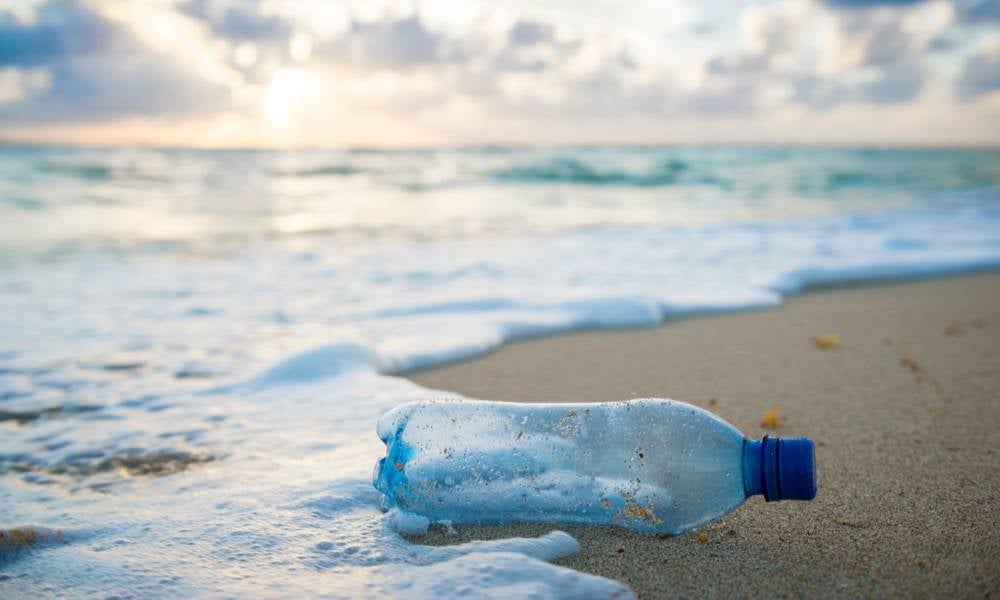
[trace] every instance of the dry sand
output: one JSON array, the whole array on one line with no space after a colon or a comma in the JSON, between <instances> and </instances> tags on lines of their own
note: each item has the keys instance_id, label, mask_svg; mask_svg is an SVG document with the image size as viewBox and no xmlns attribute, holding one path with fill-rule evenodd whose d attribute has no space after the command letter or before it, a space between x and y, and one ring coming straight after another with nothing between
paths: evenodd
<instances>
[{"instance_id":1,"label":"dry sand","mask_svg":"<svg viewBox=\"0 0 1000 600\"><path fill-rule=\"evenodd\" d=\"M815 502L766 502L759 496L702 531L664 540L608 527L537 525L459 527L456 536L436 530L419 540L437 544L541 533L558 527L578 538L583 551L558 563L629 583L641 598L759 596L825 597L830 596L984 597L1000 595L1000 273L943 279L818 291L791 298L785 307L771 311L679 320L654 329L587 332L514 343L482 358L408 375L422 385L484 399L519 401L603 401L642 397L670 397L712 410L754 438L765 433L808 436L816 441L820 492ZM761 415L775 403L787 420L776 430L761 429ZM827 351L813 347L812 335L837 333L840 346Z\"/></svg>"}]
</instances>

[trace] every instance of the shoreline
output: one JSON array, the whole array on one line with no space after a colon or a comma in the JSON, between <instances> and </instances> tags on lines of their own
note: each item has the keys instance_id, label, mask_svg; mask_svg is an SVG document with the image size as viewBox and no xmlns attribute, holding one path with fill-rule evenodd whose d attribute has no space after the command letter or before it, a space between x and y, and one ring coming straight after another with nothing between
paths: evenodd
<instances>
[{"instance_id":1,"label":"shoreline","mask_svg":"<svg viewBox=\"0 0 1000 600\"><path fill-rule=\"evenodd\" d=\"M902 277L884 277L880 276L827 283L808 284L798 290L789 292L778 292L781 296L781 303L775 306L754 306L732 309L703 309L667 316L654 324L619 325L611 326L590 326L533 334L526 334L502 341L495 347L468 355L464 355L413 367L383 372L383 375L413 379L418 378L423 373L457 365L487 357L510 345L577 334L658 329L680 321L738 315L752 314L783 309L792 299L842 290L847 290L903 286L933 281L943 281L996 274L1000 275L1000 265L986 264L939 272L932 272L925 274L909 274Z\"/></svg>"},{"instance_id":2,"label":"shoreline","mask_svg":"<svg viewBox=\"0 0 1000 600\"><path fill-rule=\"evenodd\" d=\"M766 503L759 497L700 531L662 540L613 528L533 524L458 527L454 536L437 529L415 540L432 544L536 534L562 528L580 541L582 552L556 563L629 583L640 597L759 595L831 596L838 595L982 596L1000 590L1000 577L991 558L1000 555L1000 533L994 528L1000 513L1000 363L1000 272L989 271L892 282L863 282L790 294L778 308L668 319L655 327L580 331L513 341L478 357L404 374L422 386L484 399L518 401L610 401L638 397L670 397L712 410L754 439L765 433L787 436L806 435L816 440L819 495L812 503ZM761 414L776 403L787 420L776 431L760 428ZM839 347L825 350L813 347L812 335L838 334Z\"/></svg>"}]
</instances>

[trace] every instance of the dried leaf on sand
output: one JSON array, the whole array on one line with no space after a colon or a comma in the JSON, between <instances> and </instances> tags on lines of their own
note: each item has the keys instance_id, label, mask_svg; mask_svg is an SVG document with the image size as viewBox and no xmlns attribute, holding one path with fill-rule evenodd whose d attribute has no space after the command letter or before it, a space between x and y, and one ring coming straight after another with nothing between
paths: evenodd
<instances>
[{"instance_id":1,"label":"dried leaf on sand","mask_svg":"<svg viewBox=\"0 0 1000 600\"><path fill-rule=\"evenodd\" d=\"M812 337L812 341L815 347L819 349L832 349L838 347L839 343L839 336L835 334L820 334Z\"/></svg>"},{"instance_id":2,"label":"dried leaf on sand","mask_svg":"<svg viewBox=\"0 0 1000 600\"><path fill-rule=\"evenodd\" d=\"M949 324L946 328L944 334L950 337L956 337L964 335L965 329L961 322L956 321Z\"/></svg>"},{"instance_id":3,"label":"dried leaf on sand","mask_svg":"<svg viewBox=\"0 0 1000 600\"><path fill-rule=\"evenodd\" d=\"M780 407L776 404L762 414L761 427L768 429L775 429L781 426L785 422L787 421L787 417L779 415Z\"/></svg>"}]
</instances>

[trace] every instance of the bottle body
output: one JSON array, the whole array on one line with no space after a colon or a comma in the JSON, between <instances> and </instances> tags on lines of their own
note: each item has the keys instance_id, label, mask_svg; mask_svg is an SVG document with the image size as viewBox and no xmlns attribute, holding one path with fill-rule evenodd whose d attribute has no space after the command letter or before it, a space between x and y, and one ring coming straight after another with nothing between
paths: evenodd
<instances>
[{"instance_id":1,"label":"bottle body","mask_svg":"<svg viewBox=\"0 0 1000 600\"><path fill-rule=\"evenodd\" d=\"M379 422L378 433L387 446L387 454L376 467L374 484L383 494L386 507L395 507L438 521L458 523L497 523L529 521L614 525L642 532L675 534L707 523L733 510L748 497L744 479L745 447L743 434L729 424L701 408L669 400L645 399L599 404L530 404L474 401L420 402L403 405L386 414Z\"/></svg>"}]
</instances>

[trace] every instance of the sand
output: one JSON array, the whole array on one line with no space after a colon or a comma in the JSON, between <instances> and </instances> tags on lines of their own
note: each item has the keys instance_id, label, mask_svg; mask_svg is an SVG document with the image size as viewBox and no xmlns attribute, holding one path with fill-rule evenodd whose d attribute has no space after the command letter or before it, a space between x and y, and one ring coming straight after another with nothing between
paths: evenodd
<instances>
[{"instance_id":1,"label":"sand","mask_svg":"<svg viewBox=\"0 0 1000 600\"><path fill-rule=\"evenodd\" d=\"M618 400L636 397L670 397L712 410L752 437L770 434L811 437L816 443L819 493L815 502L767 502L757 496L723 519L697 532L663 540L612 528L550 525L461 526L451 535L436 529L419 541L438 544L566 530L579 540L583 551L558 563L629 583L640 598L759 596L831 597L840 596L981 597L1000 594L1000 273L818 291L791 298L783 308L760 312L677 320L654 329L586 332L513 343L485 357L408 375L422 385L484 399L561 402ZM787 420L776 430L761 429L762 414L776 403ZM825 350L814 347L811 336L829 333L839 335L839 346Z\"/></svg>"}]
</instances>

